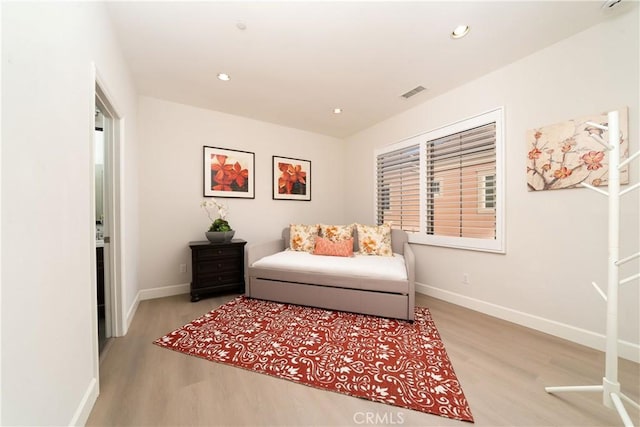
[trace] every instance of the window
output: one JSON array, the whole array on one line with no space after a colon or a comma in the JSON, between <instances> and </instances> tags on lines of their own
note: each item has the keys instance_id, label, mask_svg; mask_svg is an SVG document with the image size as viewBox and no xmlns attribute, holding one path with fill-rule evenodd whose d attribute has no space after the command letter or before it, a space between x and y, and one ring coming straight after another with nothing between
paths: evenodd
<instances>
[{"instance_id":1,"label":"window","mask_svg":"<svg viewBox=\"0 0 640 427\"><path fill-rule=\"evenodd\" d=\"M502 108L426 133L376 151L376 219L378 223L391 222L394 227L410 232L410 242L498 252L504 252L503 235L503 182L502 169L503 155Z\"/></svg>"},{"instance_id":2,"label":"window","mask_svg":"<svg viewBox=\"0 0 640 427\"><path fill-rule=\"evenodd\" d=\"M420 166L419 145L404 146L378 156L376 165L377 175L377 193L376 200L378 201L377 218L377 223L391 222L397 227L407 231L420 231Z\"/></svg>"},{"instance_id":3,"label":"window","mask_svg":"<svg viewBox=\"0 0 640 427\"><path fill-rule=\"evenodd\" d=\"M430 191L434 198L438 197L441 195L442 181L443 183L442 178L437 177L435 178L429 182L430 188L429 192Z\"/></svg>"},{"instance_id":4,"label":"window","mask_svg":"<svg viewBox=\"0 0 640 427\"><path fill-rule=\"evenodd\" d=\"M491 213L495 212L495 171L489 172L478 172L478 213Z\"/></svg>"}]
</instances>

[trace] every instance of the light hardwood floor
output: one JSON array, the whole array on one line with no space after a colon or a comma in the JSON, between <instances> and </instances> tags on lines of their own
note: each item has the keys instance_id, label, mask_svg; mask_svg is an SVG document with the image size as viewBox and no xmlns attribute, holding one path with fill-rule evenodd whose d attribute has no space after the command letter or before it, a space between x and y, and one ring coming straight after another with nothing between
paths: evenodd
<instances>
[{"instance_id":1,"label":"light hardwood floor","mask_svg":"<svg viewBox=\"0 0 640 427\"><path fill-rule=\"evenodd\" d=\"M111 340L100 361L100 394L88 421L87 426L308 426L406 425L411 426L461 426L470 424L325 391L186 355L153 345L152 341L235 297L235 295L205 299L192 304L186 294L162 299L142 301L127 336ZM567 393L553 396L544 391L544 386L601 384L604 373L604 354L600 352L435 299L417 294L417 305L429 307L478 426L622 426L616 411L603 407L599 393ZM640 365L622 359L619 365L619 377L625 394L637 401L640 393ZM636 425L640 425L640 413L627 405L630 416Z\"/></svg>"}]
</instances>

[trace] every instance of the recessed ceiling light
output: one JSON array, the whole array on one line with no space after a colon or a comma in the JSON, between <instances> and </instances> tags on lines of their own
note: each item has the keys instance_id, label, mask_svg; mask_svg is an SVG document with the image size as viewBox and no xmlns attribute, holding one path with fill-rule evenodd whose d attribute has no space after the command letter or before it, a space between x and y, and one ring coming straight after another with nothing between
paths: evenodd
<instances>
[{"instance_id":1,"label":"recessed ceiling light","mask_svg":"<svg viewBox=\"0 0 640 427\"><path fill-rule=\"evenodd\" d=\"M334 114L341 114L343 110L340 108L334 108L333 111Z\"/></svg>"},{"instance_id":2,"label":"recessed ceiling light","mask_svg":"<svg viewBox=\"0 0 640 427\"><path fill-rule=\"evenodd\" d=\"M219 73L217 76L218 79L224 81L228 81L230 80L230 76L227 74L223 73Z\"/></svg>"},{"instance_id":3,"label":"recessed ceiling light","mask_svg":"<svg viewBox=\"0 0 640 427\"><path fill-rule=\"evenodd\" d=\"M452 39L457 39L461 38L465 36L469 33L470 29L471 28L467 25L459 25L454 29L450 35Z\"/></svg>"}]
</instances>

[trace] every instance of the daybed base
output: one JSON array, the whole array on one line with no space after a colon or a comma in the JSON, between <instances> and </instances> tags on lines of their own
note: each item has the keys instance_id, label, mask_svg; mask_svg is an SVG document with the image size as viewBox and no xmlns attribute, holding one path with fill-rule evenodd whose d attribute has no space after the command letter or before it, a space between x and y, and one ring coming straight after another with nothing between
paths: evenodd
<instances>
[{"instance_id":1,"label":"daybed base","mask_svg":"<svg viewBox=\"0 0 640 427\"><path fill-rule=\"evenodd\" d=\"M352 312L392 318L411 319L414 317L408 313L409 303L407 295L367 291L360 289L349 289L317 285L275 281L256 278L251 278L251 297L279 302L310 306L334 310Z\"/></svg>"},{"instance_id":2,"label":"daybed base","mask_svg":"<svg viewBox=\"0 0 640 427\"><path fill-rule=\"evenodd\" d=\"M415 257L409 244L407 233L399 230L392 230L392 247L394 252L404 255L407 281L394 281L369 278L340 277L333 275L299 272L252 267L254 262L264 257L286 249L289 236L287 227L281 239L248 246L245 252L246 296L254 298L310 306L334 310L352 312L413 321L415 302Z\"/></svg>"}]
</instances>

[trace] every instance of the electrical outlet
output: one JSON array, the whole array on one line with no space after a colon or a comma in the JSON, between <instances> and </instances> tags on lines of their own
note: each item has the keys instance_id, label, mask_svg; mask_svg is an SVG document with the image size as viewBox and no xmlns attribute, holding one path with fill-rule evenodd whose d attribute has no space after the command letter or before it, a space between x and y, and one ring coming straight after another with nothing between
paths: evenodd
<instances>
[{"instance_id":1,"label":"electrical outlet","mask_svg":"<svg viewBox=\"0 0 640 427\"><path fill-rule=\"evenodd\" d=\"M462 280L462 284L469 285L470 283L469 278L469 274L467 273L463 273Z\"/></svg>"},{"instance_id":2,"label":"electrical outlet","mask_svg":"<svg viewBox=\"0 0 640 427\"><path fill-rule=\"evenodd\" d=\"M187 269L186 264L180 264L179 269L181 274L182 273L186 273Z\"/></svg>"}]
</instances>

